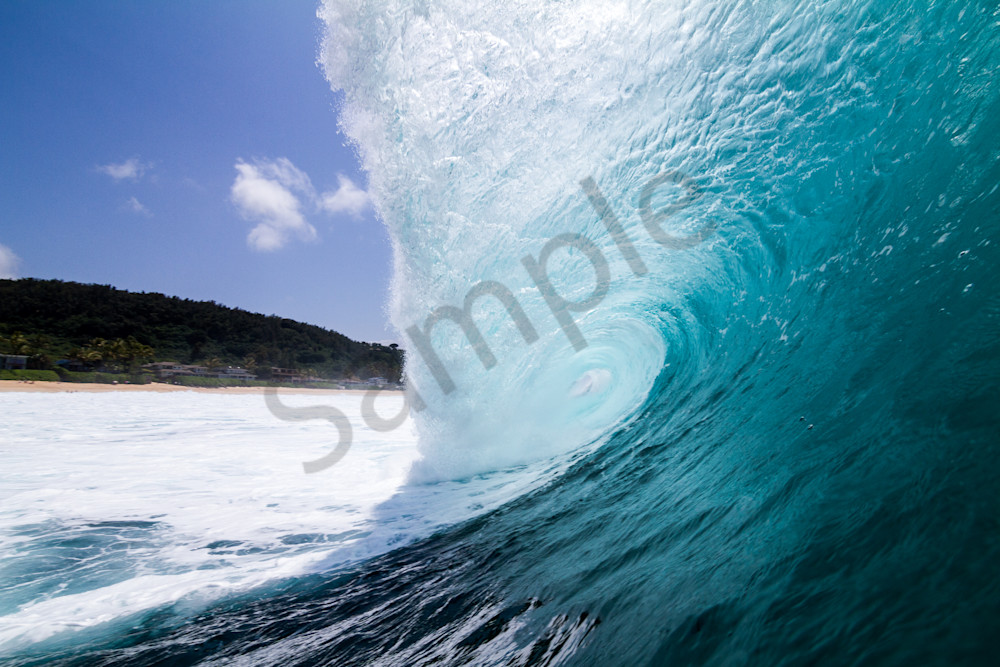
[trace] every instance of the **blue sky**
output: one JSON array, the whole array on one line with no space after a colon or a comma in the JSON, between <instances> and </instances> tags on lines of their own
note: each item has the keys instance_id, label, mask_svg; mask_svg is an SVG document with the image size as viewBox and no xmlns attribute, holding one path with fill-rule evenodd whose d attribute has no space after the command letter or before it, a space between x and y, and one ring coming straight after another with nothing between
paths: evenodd
<instances>
[{"instance_id":1,"label":"blue sky","mask_svg":"<svg viewBox=\"0 0 1000 667\"><path fill-rule=\"evenodd\" d=\"M367 201L366 178L336 125L337 98L315 63L323 33L310 0L255 1L235 0L148 2L4 0L0 12L0 276L51 278L106 284L130 290L158 292L316 323L361 340L395 341L382 310L390 275L390 242Z\"/></svg>"}]
</instances>

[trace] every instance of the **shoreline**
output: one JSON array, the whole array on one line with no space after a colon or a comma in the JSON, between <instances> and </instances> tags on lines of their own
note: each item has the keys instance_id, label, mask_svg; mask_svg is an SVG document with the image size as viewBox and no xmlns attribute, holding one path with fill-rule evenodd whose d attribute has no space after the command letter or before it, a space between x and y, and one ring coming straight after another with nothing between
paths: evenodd
<instances>
[{"instance_id":1,"label":"shoreline","mask_svg":"<svg viewBox=\"0 0 1000 667\"><path fill-rule=\"evenodd\" d=\"M221 394L261 394L269 387L255 386L203 387L191 387L161 383L141 384L111 384L41 381L0 380L0 393L65 393L142 392L167 393L189 391L198 393ZM363 395L366 390L350 389L326 389L306 387L279 387L278 391L285 394L296 393L324 395Z\"/></svg>"}]
</instances>

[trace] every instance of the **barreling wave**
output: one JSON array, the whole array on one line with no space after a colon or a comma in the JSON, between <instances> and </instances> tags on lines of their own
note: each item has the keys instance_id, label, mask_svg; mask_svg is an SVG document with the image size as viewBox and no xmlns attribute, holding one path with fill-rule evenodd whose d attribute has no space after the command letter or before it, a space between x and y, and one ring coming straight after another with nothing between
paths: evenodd
<instances>
[{"instance_id":1,"label":"barreling wave","mask_svg":"<svg viewBox=\"0 0 1000 667\"><path fill-rule=\"evenodd\" d=\"M457 550L465 543L482 570L448 581L447 590L495 590L518 609L463 649L447 641L474 627L476 610L405 636L428 652L382 646L385 664L422 664L438 657L458 663L549 664L575 655L581 664L808 662L824 656L894 662L917 656L904 639L942 626L966 657L976 657L986 635L981 615L997 607L975 591L979 575L958 572L945 538L985 552L990 512L984 504L997 423L987 406L997 402L997 214L1000 35L995 7L980 2L513 2L490 8L457 3L326 1L320 13L328 29L322 61L334 88L345 91L341 120L370 175L372 192L395 244L394 323L418 337L423 330L456 388L449 392L428 356L409 344L409 380L427 407L417 415L423 458L414 479L459 478L570 452L590 452L561 477L469 535L444 539ZM462 308L471 289L484 280L507 286L538 335L530 339L499 300L482 296L467 308L489 346L490 367L468 331L445 319L427 320L442 305ZM574 340L524 258L544 264L554 292L580 309L570 313L585 346ZM541 259L552 240L568 234L592 243L553 249L547 263ZM975 499L967 515L939 500L951 496ZM403 592L392 607L403 616L421 606ZM954 601L971 594L978 612L959 612ZM936 577L936 592L919 591L918 577ZM922 658L945 660L945 639ZM548 654L560 632L579 637ZM596 267L593 249L608 263L606 277ZM644 202L649 183L664 184Z\"/></svg>"},{"instance_id":2,"label":"barreling wave","mask_svg":"<svg viewBox=\"0 0 1000 667\"><path fill-rule=\"evenodd\" d=\"M695 60L685 54L692 8L627 10L603 4L514 4L489 12L457 5L429 7L372 3L327 3L323 12L330 30L324 60L333 85L346 91L341 118L371 175L371 189L396 245L396 270L391 312L400 330L421 326L440 306L462 306L467 293L481 281L497 281L509 289L540 336L528 342L508 312L489 296L477 300L469 313L483 334L497 365L486 368L475 357L466 332L448 321L435 325L429 339L458 390L445 395L420 350L410 346L409 382L429 407L419 415L427 475L453 477L488 471L571 450L622 422L642 404L666 360L677 355L675 335L700 337L719 323L698 320L696 300L747 281L756 270L732 255L731 242L758 244L753 226L729 210L724 191L749 174L729 175L732 165L716 165L705 155L747 146L745 131L760 123L754 118L705 144L697 132L732 114L728 108L705 108L702 90L719 74L690 72ZM638 200L645 184L665 173L686 174L703 196L669 220L670 233L686 235L710 225L722 232L699 247L669 248L653 239L640 221ZM538 257L551 239L570 233L587 239L609 264L604 286L591 260L576 248L555 249L544 268L558 294L575 304L605 286L608 295L576 319L582 344L568 339L533 277L524 269L523 257ZM612 212L634 254L623 253L579 183L586 178L618 208ZM661 207L687 194L665 187Z\"/></svg>"},{"instance_id":3,"label":"barreling wave","mask_svg":"<svg viewBox=\"0 0 1000 667\"><path fill-rule=\"evenodd\" d=\"M499 281L514 294L541 338L529 345L499 302L484 296L471 311L497 363L489 369L479 363L464 331L450 321L435 324L430 339L458 390L445 396L422 355L412 347L407 373L428 408L419 415L426 465L447 477L492 470L576 447L619 424L642 405L662 368L682 386L706 370L719 379L752 359L753 343L735 338L813 339L841 334L830 324L805 327L820 292L834 276L841 289L868 290L867 278L853 268L877 254L880 270L905 253L923 251L930 235L946 233L948 216L919 214L985 195L981 172L924 186L941 169L939 150L955 155L971 148L986 121L992 89L985 82L995 57L977 40L961 40L962 26L988 20L980 7L924 10L888 3L701 3L510 3L489 10L460 3L326 2L321 12L328 28L323 61L333 86L346 92L341 119L371 176L371 189L396 246L392 313L399 330L421 325L441 305L458 306L479 281ZM575 318L588 348L576 354L521 259L538 256L549 240L568 232L593 242L610 264L608 297ZM685 174L702 195L666 220L667 233L682 235L709 228L715 233L680 248L658 242L640 216L644 186L663 174ZM581 252L554 251L546 267L557 291L571 302L582 303L597 285L594 267ZM590 177L647 271L640 276L580 184ZM668 187L657 193L659 210L686 194ZM582 402L575 389L589 377L605 378Z\"/></svg>"}]
</instances>

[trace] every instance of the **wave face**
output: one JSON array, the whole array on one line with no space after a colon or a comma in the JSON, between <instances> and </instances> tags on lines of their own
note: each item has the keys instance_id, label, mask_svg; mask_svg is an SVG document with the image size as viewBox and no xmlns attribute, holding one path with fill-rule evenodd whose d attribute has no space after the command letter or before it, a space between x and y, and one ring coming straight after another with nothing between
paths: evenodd
<instances>
[{"instance_id":1,"label":"wave face","mask_svg":"<svg viewBox=\"0 0 1000 667\"><path fill-rule=\"evenodd\" d=\"M457 388L448 395L410 336L408 374L428 408L417 414L423 458L416 479L477 474L568 452L584 452L568 471L502 510L387 561L408 573L377 609L385 637L363 655L379 664L737 664L983 662L1000 609L997 471L1000 394L998 232L1000 228L1000 17L993 2L513 2L488 7L456 2L328 2L320 12L328 27L324 65L334 88L345 90L342 121L371 177L371 187L397 248L393 316L400 330L423 325L439 305L460 306L480 280L509 287L539 336L533 343L491 296L471 308L497 364L485 369L460 327L442 320L428 336ZM576 351L521 260L567 232L589 239L608 262L607 294L599 304L571 313L587 346ZM585 303L599 280L587 254L562 248L546 264L553 285L568 302ZM592 203L596 185L635 251L630 256ZM661 243L642 217L644 203L662 214L661 229L686 243ZM339 657L330 632L317 645ZM358 615L340 629L360 635ZM648 203L642 193L664 175Z\"/></svg>"},{"instance_id":2,"label":"wave face","mask_svg":"<svg viewBox=\"0 0 1000 667\"><path fill-rule=\"evenodd\" d=\"M458 2L326 1L319 13L328 30L322 60L334 88L345 91L341 119L370 175L370 187L396 246L393 321L410 332L408 377L420 400L421 461L406 488L382 507L383 517L405 516L407 507L450 503L470 484L452 526L348 569L295 579L273 594L220 605L183 626L144 631L64 662L86 664L415 665L991 664L993 636L1000 614L998 478L1000 382L1000 240L1000 13L989 2L511 2L474 8ZM495 289L469 306L488 351L445 316L425 334L426 319L444 305L458 308L479 283ZM462 503L514 476L506 503L477 512ZM579 338L548 307L551 295L593 307L567 310ZM528 274L526 255L545 265L551 292ZM513 319L497 297L506 287L524 313ZM577 243L541 258L547 243L568 233ZM440 364L417 352L421 331Z\"/></svg>"}]
</instances>

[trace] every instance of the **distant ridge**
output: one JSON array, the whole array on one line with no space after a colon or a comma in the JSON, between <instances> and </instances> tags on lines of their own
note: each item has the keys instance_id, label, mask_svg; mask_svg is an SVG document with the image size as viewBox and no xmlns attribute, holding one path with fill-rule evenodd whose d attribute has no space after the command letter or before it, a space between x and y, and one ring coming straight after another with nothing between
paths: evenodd
<instances>
[{"instance_id":1,"label":"distant ridge","mask_svg":"<svg viewBox=\"0 0 1000 667\"><path fill-rule=\"evenodd\" d=\"M156 293L132 292L104 285L27 278L0 282L0 346L16 333L28 341L35 355L47 357L48 364L97 338L115 339L131 337L154 349L154 359L193 363L211 360L241 366L251 360L260 367L271 366L312 371L322 377L331 378L380 376L396 382L401 372L403 351L376 343L358 342L334 331L272 315L257 314L207 301L195 301Z\"/></svg>"}]
</instances>

